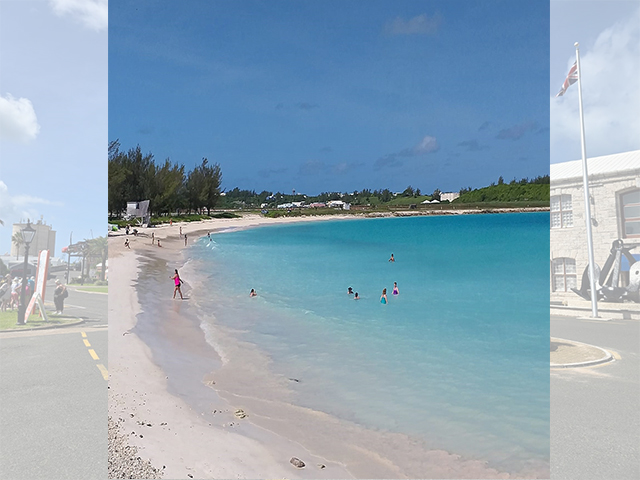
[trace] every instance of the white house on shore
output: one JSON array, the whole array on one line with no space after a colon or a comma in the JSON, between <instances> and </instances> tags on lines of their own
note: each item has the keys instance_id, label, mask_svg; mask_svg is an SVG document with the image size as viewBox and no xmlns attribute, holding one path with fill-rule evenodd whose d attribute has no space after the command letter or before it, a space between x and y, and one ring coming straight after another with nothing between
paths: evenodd
<instances>
[{"instance_id":1,"label":"white house on shore","mask_svg":"<svg viewBox=\"0 0 640 480\"><path fill-rule=\"evenodd\" d=\"M341 200L332 200L327 203L327 206L331 208L340 208L344 210L350 210L350 204Z\"/></svg>"},{"instance_id":2,"label":"white house on shore","mask_svg":"<svg viewBox=\"0 0 640 480\"><path fill-rule=\"evenodd\" d=\"M640 149L638 150L588 159L589 186L593 245L595 263L602 268L610 253L614 241L620 239L627 246L635 244L639 245L631 254L640 261ZM588 262L588 254L582 166L582 159L550 165L550 172L550 280L551 296L575 296L570 288L580 288L581 279ZM629 261L623 258L621 278L624 286L628 283Z\"/></svg>"},{"instance_id":3,"label":"white house on shore","mask_svg":"<svg viewBox=\"0 0 640 480\"><path fill-rule=\"evenodd\" d=\"M447 201L451 202L456 199L460 196L460 192L447 192L445 193L441 193L440 198L441 201Z\"/></svg>"}]
</instances>

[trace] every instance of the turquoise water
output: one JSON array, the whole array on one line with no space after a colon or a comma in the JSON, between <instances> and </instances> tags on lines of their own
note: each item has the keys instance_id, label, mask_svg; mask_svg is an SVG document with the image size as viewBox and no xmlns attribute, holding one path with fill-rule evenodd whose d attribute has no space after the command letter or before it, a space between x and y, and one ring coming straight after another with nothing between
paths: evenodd
<instances>
[{"instance_id":1,"label":"turquoise water","mask_svg":"<svg viewBox=\"0 0 640 480\"><path fill-rule=\"evenodd\" d=\"M374 429L405 433L425 440L431 447L483 460L500 469L518 471L531 462L549 462L549 406L548 213L419 217L317 222L265 227L203 237L187 252L196 271L207 280L197 293L199 307L214 315L217 323L233 329L240 339L255 344L270 357L274 373L298 379L295 402ZM385 287L390 302L383 306L378 299ZM346 289L351 286L362 298L356 302ZM258 291L258 298L248 298L251 287ZM397 282L400 294L392 296L393 282ZM396 263L387 262L392 252Z\"/></svg>"}]
</instances>

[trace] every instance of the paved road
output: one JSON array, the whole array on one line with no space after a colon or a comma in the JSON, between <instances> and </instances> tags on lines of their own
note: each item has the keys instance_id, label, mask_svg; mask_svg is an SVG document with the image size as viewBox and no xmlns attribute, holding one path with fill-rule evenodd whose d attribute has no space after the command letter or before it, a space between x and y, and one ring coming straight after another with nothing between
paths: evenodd
<instances>
[{"instance_id":1,"label":"paved road","mask_svg":"<svg viewBox=\"0 0 640 480\"><path fill-rule=\"evenodd\" d=\"M107 478L107 328L107 295L70 292L64 313L82 316L88 320L84 325L62 329L0 334L0 477L4 480L41 479L80 480ZM45 299L52 302L53 288L48 287Z\"/></svg>"},{"instance_id":2,"label":"paved road","mask_svg":"<svg viewBox=\"0 0 640 480\"><path fill-rule=\"evenodd\" d=\"M64 304L64 313L67 315L77 316L85 319L86 325L90 326L107 325L107 313L108 295L103 293L89 293L75 290L81 286L74 285L68 287L69 295ZM45 293L45 306L53 308L53 295L55 288L55 280L51 280L47 285Z\"/></svg>"},{"instance_id":3,"label":"paved road","mask_svg":"<svg viewBox=\"0 0 640 480\"><path fill-rule=\"evenodd\" d=\"M551 370L551 478L561 480L615 479L619 480L640 478L640 322L636 320L618 320L607 322L582 320L566 317L551 317L551 336L592 344L606 349L620 358L614 362L590 368L570 369Z\"/></svg>"}]
</instances>

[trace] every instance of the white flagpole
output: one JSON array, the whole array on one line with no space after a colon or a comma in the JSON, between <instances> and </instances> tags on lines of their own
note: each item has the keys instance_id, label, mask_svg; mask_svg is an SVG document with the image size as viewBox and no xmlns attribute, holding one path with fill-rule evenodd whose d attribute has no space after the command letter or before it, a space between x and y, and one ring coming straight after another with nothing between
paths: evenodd
<instances>
[{"instance_id":1,"label":"white flagpole","mask_svg":"<svg viewBox=\"0 0 640 480\"><path fill-rule=\"evenodd\" d=\"M581 79L582 78L580 65L579 44L577 41L574 45L576 48L576 55L578 79L579 107L580 111L581 131L581 143L583 170L583 181L587 236L590 282L591 292L592 314L592 318L598 318L596 285L595 270L595 264L593 251L591 211L590 206L590 199L588 181L587 159L586 152L585 135L583 109Z\"/></svg>"}]
</instances>

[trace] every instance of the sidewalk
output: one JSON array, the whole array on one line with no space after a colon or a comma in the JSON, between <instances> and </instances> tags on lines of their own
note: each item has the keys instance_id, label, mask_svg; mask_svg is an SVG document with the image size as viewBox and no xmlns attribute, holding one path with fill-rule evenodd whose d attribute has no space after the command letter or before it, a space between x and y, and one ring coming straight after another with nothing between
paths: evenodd
<instances>
[{"instance_id":1,"label":"sidewalk","mask_svg":"<svg viewBox=\"0 0 640 480\"><path fill-rule=\"evenodd\" d=\"M551 315L591 317L592 312L592 306L591 301L586 300L574 293L563 295L551 294L551 300L550 311ZM601 300L597 302L598 315L606 319L615 319L640 320L640 303L630 302L617 303L611 302L605 302Z\"/></svg>"},{"instance_id":2,"label":"sidewalk","mask_svg":"<svg viewBox=\"0 0 640 480\"><path fill-rule=\"evenodd\" d=\"M613 360L612 354L605 350L599 347L569 340L562 339L551 337L550 342L550 364L551 368L560 368L583 367L595 365L608 362Z\"/></svg>"}]
</instances>

